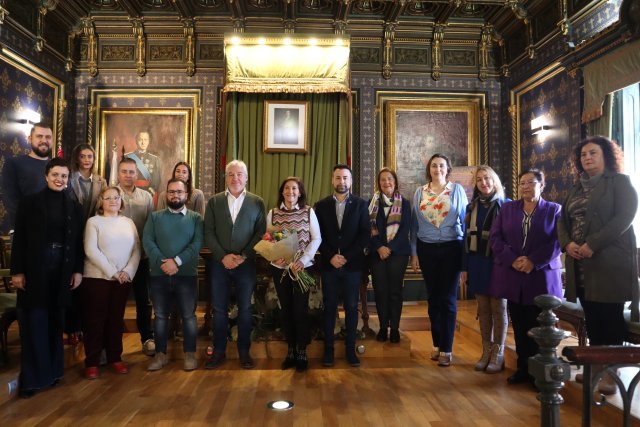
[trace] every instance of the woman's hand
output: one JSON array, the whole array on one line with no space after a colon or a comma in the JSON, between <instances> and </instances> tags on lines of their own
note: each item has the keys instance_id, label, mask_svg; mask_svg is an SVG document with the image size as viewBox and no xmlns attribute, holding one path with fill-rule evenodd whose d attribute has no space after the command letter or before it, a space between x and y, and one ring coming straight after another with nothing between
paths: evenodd
<instances>
[{"instance_id":1,"label":"woman's hand","mask_svg":"<svg viewBox=\"0 0 640 427\"><path fill-rule=\"evenodd\" d=\"M584 258L590 258L592 257L594 253L587 243L585 243L581 246L580 246L578 251L580 255Z\"/></svg>"},{"instance_id":2,"label":"woman's hand","mask_svg":"<svg viewBox=\"0 0 640 427\"><path fill-rule=\"evenodd\" d=\"M76 289L81 283L82 279L82 274L80 273L73 273L71 279L71 281L70 286L72 290Z\"/></svg>"},{"instance_id":3,"label":"woman's hand","mask_svg":"<svg viewBox=\"0 0 640 427\"><path fill-rule=\"evenodd\" d=\"M381 246L381 247L377 249L378 254L381 260L385 260L386 259L391 255L391 251L388 247L384 246Z\"/></svg>"},{"instance_id":4,"label":"woman's hand","mask_svg":"<svg viewBox=\"0 0 640 427\"><path fill-rule=\"evenodd\" d=\"M577 260L581 260L585 257L580 252L581 246L572 241L565 246L565 250L566 254L573 258Z\"/></svg>"},{"instance_id":5,"label":"woman's hand","mask_svg":"<svg viewBox=\"0 0 640 427\"><path fill-rule=\"evenodd\" d=\"M532 271L533 271L534 267L535 267L533 263L528 257L524 256L519 256L521 257L516 258L512 264L512 266L515 270L528 274Z\"/></svg>"},{"instance_id":6,"label":"woman's hand","mask_svg":"<svg viewBox=\"0 0 640 427\"><path fill-rule=\"evenodd\" d=\"M12 278L11 282L13 286L16 290L25 290L26 284L25 274L17 274L12 276Z\"/></svg>"},{"instance_id":7,"label":"woman's hand","mask_svg":"<svg viewBox=\"0 0 640 427\"><path fill-rule=\"evenodd\" d=\"M286 267L288 263L286 262L284 258L281 258L274 261L273 260L273 264L277 265L279 267L284 268Z\"/></svg>"},{"instance_id":8,"label":"woman's hand","mask_svg":"<svg viewBox=\"0 0 640 427\"><path fill-rule=\"evenodd\" d=\"M461 271L460 276L460 284L464 284L467 283L468 277L468 272L466 271Z\"/></svg>"},{"instance_id":9,"label":"woman's hand","mask_svg":"<svg viewBox=\"0 0 640 427\"><path fill-rule=\"evenodd\" d=\"M412 255L410 259L411 266L415 274L416 273L417 273L419 269L419 261L417 256L416 255Z\"/></svg>"},{"instance_id":10,"label":"woman's hand","mask_svg":"<svg viewBox=\"0 0 640 427\"><path fill-rule=\"evenodd\" d=\"M300 261L296 261L296 262L292 264L290 268L295 272L298 272L303 270L304 268L304 266Z\"/></svg>"}]
</instances>

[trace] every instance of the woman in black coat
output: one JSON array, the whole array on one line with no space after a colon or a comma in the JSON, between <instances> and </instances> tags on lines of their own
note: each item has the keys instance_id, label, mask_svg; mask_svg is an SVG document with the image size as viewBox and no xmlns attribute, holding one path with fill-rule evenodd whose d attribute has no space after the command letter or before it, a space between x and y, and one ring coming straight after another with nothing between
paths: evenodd
<instances>
[{"instance_id":1,"label":"woman in black coat","mask_svg":"<svg viewBox=\"0 0 640 427\"><path fill-rule=\"evenodd\" d=\"M70 198L65 190L68 184L69 167L62 158L54 158L45 167L46 189L25 197L20 202L17 211L11 261L12 284L17 290L17 312L22 348L21 352L20 395L26 399L43 388L56 385L63 375L64 365L62 333L64 308L70 304L72 290L79 286L82 279L83 263L82 234L82 212L80 206Z\"/></svg>"}]
</instances>

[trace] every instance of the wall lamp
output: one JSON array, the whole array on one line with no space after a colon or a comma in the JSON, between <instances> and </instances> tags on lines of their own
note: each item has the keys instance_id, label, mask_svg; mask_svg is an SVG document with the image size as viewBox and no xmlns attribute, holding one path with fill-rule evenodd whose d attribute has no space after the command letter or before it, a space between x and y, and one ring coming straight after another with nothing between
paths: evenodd
<instances>
[{"instance_id":1,"label":"wall lamp","mask_svg":"<svg viewBox=\"0 0 640 427\"><path fill-rule=\"evenodd\" d=\"M16 121L20 123L25 136L30 136L31 130L35 124L40 123L41 119L41 115L38 113L31 110L26 110L23 114L23 118Z\"/></svg>"},{"instance_id":2,"label":"wall lamp","mask_svg":"<svg viewBox=\"0 0 640 427\"><path fill-rule=\"evenodd\" d=\"M531 134L538 136L544 135L553 128L549 123L549 119L548 119L547 115L542 115L531 120Z\"/></svg>"},{"instance_id":3,"label":"wall lamp","mask_svg":"<svg viewBox=\"0 0 640 427\"><path fill-rule=\"evenodd\" d=\"M549 131L551 128L551 126L547 125L541 125L539 126L531 129L532 133L532 135L538 135L546 131Z\"/></svg>"}]
</instances>

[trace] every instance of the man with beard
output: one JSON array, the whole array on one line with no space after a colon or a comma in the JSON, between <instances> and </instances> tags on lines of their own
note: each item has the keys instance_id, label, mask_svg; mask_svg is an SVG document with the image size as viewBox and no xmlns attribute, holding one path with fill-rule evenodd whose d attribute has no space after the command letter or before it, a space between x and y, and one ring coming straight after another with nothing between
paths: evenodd
<instances>
[{"instance_id":1,"label":"man with beard","mask_svg":"<svg viewBox=\"0 0 640 427\"><path fill-rule=\"evenodd\" d=\"M197 278L198 258L203 242L203 221L198 213L188 210L185 205L188 195L186 185L183 181L173 178L168 182L166 194L168 209L151 213L145 225L143 235L143 246L149 259L151 296L155 315L154 325L156 349L154 360L148 366L148 371L155 371L163 368L168 362L167 352L168 320L174 300L182 319L183 331L184 371L196 370L198 364L195 356L197 328L195 313L198 294Z\"/></svg>"},{"instance_id":2,"label":"man with beard","mask_svg":"<svg viewBox=\"0 0 640 427\"><path fill-rule=\"evenodd\" d=\"M7 158L4 166L3 175L3 184L6 194L4 199L9 221L9 227L13 228L15 219L15 215L18 203L24 196L38 192L46 187L45 174L45 168L50 158L52 149L53 139L52 129L49 124L39 123L34 125L27 139L31 146L31 152L26 155Z\"/></svg>"},{"instance_id":3,"label":"man with beard","mask_svg":"<svg viewBox=\"0 0 640 427\"><path fill-rule=\"evenodd\" d=\"M363 270L365 266L365 248L368 244L370 233L370 226L367 203L362 199L351 194L352 176L350 168L344 164L334 165L332 178L334 194L318 201L314 208L318 219L322 237L322 242L319 249L321 256L320 266L322 277L324 304L324 323L325 345L323 366L329 367L334 365L334 331L339 294L342 291L346 330L345 347L346 361L355 368L361 365L355 351L356 332L358 320L358 305L359 289Z\"/></svg>"}]
</instances>

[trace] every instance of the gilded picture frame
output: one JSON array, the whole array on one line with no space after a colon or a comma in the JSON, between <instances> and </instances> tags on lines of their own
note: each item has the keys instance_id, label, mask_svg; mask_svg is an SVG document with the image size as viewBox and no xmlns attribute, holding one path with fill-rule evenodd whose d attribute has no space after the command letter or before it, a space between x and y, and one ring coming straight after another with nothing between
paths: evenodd
<instances>
[{"instance_id":1,"label":"gilded picture frame","mask_svg":"<svg viewBox=\"0 0 640 427\"><path fill-rule=\"evenodd\" d=\"M384 151L382 155L382 164L394 168L398 176L401 194L411 200L415 189L426 182L425 170L428 160L433 154L440 153L446 155L451 161L457 180L464 179L461 183L465 188L474 186L471 182L467 182L470 170L478 163L479 157L480 125L480 104L475 100L454 101L448 100L408 100L388 100L385 104L384 118L385 132Z\"/></svg>"},{"instance_id":2,"label":"gilded picture frame","mask_svg":"<svg viewBox=\"0 0 640 427\"><path fill-rule=\"evenodd\" d=\"M309 101L284 101L264 100L264 151L268 153L308 153L308 134L307 129Z\"/></svg>"},{"instance_id":3,"label":"gilded picture frame","mask_svg":"<svg viewBox=\"0 0 640 427\"><path fill-rule=\"evenodd\" d=\"M198 189L201 169L200 138L201 90L189 90L179 91L163 89L95 89L91 90L88 108L88 142L94 146L96 151L96 170L112 183L116 181L116 166L123 156L138 151L138 132L145 131L140 141L147 140L149 155L143 154L134 159L147 166L149 175L158 174L152 193L163 192L176 163L183 160L191 166L194 185ZM138 170L138 175L145 171Z\"/></svg>"},{"instance_id":4,"label":"gilded picture frame","mask_svg":"<svg viewBox=\"0 0 640 427\"><path fill-rule=\"evenodd\" d=\"M117 164L124 156L133 158L138 165L138 182L149 181L150 185L137 184L145 189L149 188L153 194L164 191L167 181L172 178L173 166L180 161L185 161L191 157L192 145L192 110L188 108L168 108L164 109L146 108L102 108L100 115L100 130L97 149L99 155L98 172L110 178L117 172ZM140 151L141 144L146 144L144 153Z\"/></svg>"}]
</instances>

